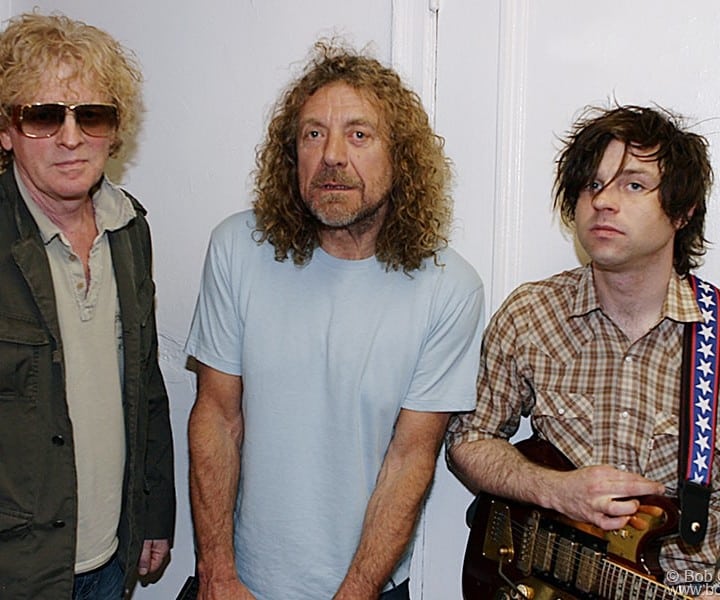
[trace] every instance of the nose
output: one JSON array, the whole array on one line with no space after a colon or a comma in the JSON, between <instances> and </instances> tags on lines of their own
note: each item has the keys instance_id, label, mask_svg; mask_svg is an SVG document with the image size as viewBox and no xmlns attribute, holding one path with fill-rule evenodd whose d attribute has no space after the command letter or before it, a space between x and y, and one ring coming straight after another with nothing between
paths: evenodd
<instances>
[{"instance_id":1,"label":"nose","mask_svg":"<svg viewBox=\"0 0 720 600\"><path fill-rule=\"evenodd\" d=\"M329 132L323 151L323 160L327 166L333 167L344 166L347 162L347 149L344 134L337 132Z\"/></svg>"},{"instance_id":2,"label":"nose","mask_svg":"<svg viewBox=\"0 0 720 600\"><path fill-rule=\"evenodd\" d=\"M597 191L592 197L591 202L593 207L597 210L615 210L617 207L617 187L614 182L610 182Z\"/></svg>"},{"instance_id":3,"label":"nose","mask_svg":"<svg viewBox=\"0 0 720 600\"><path fill-rule=\"evenodd\" d=\"M68 147L75 147L81 143L82 139L82 132L76 120L75 115L71 110L66 110L64 121L57 136L59 143Z\"/></svg>"}]
</instances>

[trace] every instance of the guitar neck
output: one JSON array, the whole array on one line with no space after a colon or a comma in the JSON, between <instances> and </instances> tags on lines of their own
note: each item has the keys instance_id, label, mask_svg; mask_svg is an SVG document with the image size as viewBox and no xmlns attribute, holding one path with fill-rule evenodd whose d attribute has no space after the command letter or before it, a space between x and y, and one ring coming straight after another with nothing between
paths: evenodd
<instances>
[{"instance_id":1,"label":"guitar neck","mask_svg":"<svg viewBox=\"0 0 720 600\"><path fill-rule=\"evenodd\" d=\"M691 600L691 598L676 590L605 558L599 584L599 590L601 597L610 600Z\"/></svg>"}]
</instances>

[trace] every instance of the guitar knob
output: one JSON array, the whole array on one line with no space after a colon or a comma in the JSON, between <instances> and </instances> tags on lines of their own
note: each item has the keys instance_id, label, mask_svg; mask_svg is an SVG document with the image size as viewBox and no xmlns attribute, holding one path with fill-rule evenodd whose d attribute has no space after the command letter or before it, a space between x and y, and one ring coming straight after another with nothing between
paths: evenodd
<instances>
[{"instance_id":1,"label":"guitar knob","mask_svg":"<svg viewBox=\"0 0 720 600\"><path fill-rule=\"evenodd\" d=\"M535 592L533 588L524 584L519 584L516 588L512 590L505 586L498 589L493 596L493 600L534 600L535 596Z\"/></svg>"},{"instance_id":2,"label":"guitar knob","mask_svg":"<svg viewBox=\"0 0 720 600\"><path fill-rule=\"evenodd\" d=\"M533 588L524 584L517 585L518 590L522 595L518 599L534 600L535 596L535 592Z\"/></svg>"}]
</instances>

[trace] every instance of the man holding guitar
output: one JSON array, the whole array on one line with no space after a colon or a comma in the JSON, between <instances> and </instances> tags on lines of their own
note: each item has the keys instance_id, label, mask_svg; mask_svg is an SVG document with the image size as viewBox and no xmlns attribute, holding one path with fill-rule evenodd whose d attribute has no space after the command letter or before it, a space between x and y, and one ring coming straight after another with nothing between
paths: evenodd
<instances>
[{"instance_id":1,"label":"man holding guitar","mask_svg":"<svg viewBox=\"0 0 720 600\"><path fill-rule=\"evenodd\" d=\"M645 496L665 494L669 499L678 495L679 418L685 324L704 321L707 306L696 298L689 274L705 252L704 223L712 175L705 138L682 129L677 118L661 110L620 105L610 110L591 110L573 126L558 160L554 202L566 225L574 226L578 241L591 260L587 265L517 288L492 318L483 339L476 411L452 418L447 435L449 461L454 471L470 489L537 506L618 538L632 537L631 526L649 527L642 517L659 512ZM663 537L658 558L667 586L650 591L643 579L631 593L614 577L611 593L602 591L600 577L584 584L578 582L587 571L578 559L560 586L568 595L553 592L552 598L686 598L699 594L717 594L716 564L720 551L720 520L718 492L710 495L706 534L701 542L691 546L674 532ZM565 470L538 464L535 457L527 457L507 441L516 432L522 415L530 417L534 434L562 452L576 468ZM714 436L709 426L708 469L714 481L720 466L714 458ZM682 584L701 581L707 584L693 592L677 592ZM534 544L534 561L543 560L538 544ZM552 550L561 543L551 527ZM514 596L522 599L524 592L508 586ZM542 522L532 528L533 535L544 530ZM494 553L484 547L481 553L485 560ZM704 368L714 370L714 355ZM507 556L504 542L497 555ZM593 549L593 559L604 551Z\"/></svg>"}]
</instances>

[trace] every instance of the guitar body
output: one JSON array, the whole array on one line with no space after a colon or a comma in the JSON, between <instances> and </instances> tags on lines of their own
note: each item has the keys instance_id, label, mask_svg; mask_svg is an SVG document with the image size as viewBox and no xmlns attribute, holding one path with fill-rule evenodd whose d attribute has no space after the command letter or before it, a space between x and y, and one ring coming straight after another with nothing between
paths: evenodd
<instances>
[{"instance_id":1,"label":"guitar body","mask_svg":"<svg viewBox=\"0 0 720 600\"><path fill-rule=\"evenodd\" d=\"M535 600L558 600L683 599L687 597L658 582L662 574L657 561L657 553L660 539L676 530L678 520L676 504L670 499L658 496L644 497L641 502L654 508L647 513L640 512L636 515L646 522L646 529L641 531L629 525L620 530L606 532L592 525L576 522L554 512L531 505L511 501L488 494L479 494L475 502L463 568L463 595L466 600L510 600L528 598ZM517 443L516 447L527 457L537 463L560 470L575 469L571 462L548 442L534 438Z\"/></svg>"}]
</instances>

